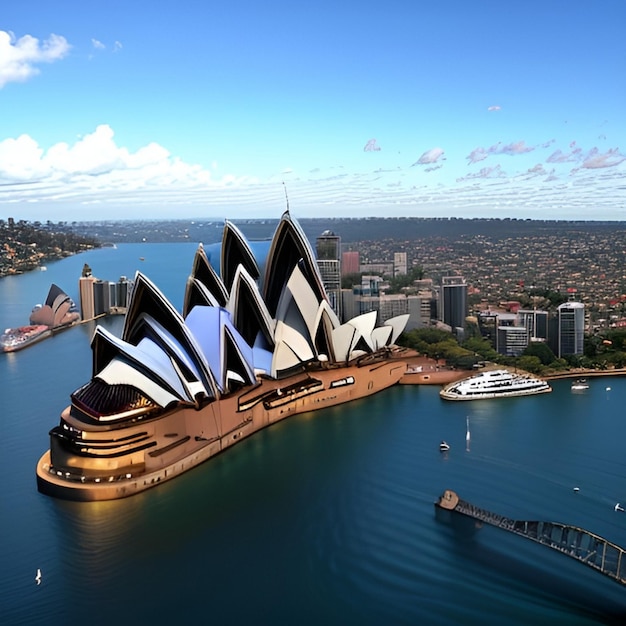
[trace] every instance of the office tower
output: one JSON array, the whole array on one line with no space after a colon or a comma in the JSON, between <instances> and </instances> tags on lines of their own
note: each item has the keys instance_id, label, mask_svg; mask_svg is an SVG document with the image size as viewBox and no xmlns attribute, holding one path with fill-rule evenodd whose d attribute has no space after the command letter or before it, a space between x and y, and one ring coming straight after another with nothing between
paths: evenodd
<instances>
[{"instance_id":1,"label":"office tower","mask_svg":"<svg viewBox=\"0 0 626 626\"><path fill-rule=\"evenodd\" d=\"M407 296L408 312L410 316L405 330L411 330L417 328L427 327L431 325L432 320L436 320L437 316L437 294L434 290L422 289L415 295L411 295Z\"/></svg>"},{"instance_id":2,"label":"office tower","mask_svg":"<svg viewBox=\"0 0 626 626\"><path fill-rule=\"evenodd\" d=\"M404 294L387 294L379 296L379 301L378 316L379 322L384 322L392 318L409 313L408 300Z\"/></svg>"},{"instance_id":3,"label":"office tower","mask_svg":"<svg viewBox=\"0 0 626 626\"><path fill-rule=\"evenodd\" d=\"M497 329L497 335L498 339L497 344L499 353L508 356L520 356L524 351L528 345L529 341L527 328L520 326L499 326Z\"/></svg>"},{"instance_id":4,"label":"office tower","mask_svg":"<svg viewBox=\"0 0 626 626\"><path fill-rule=\"evenodd\" d=\"M576 302L567 302L559 306L557 310L558 324L558 357L569 355L578 355L583 354L584 340L584 304Z\"/></svg>"},{"instance_id":5,"label":"office tower","mask_svg":"<svg viewBox=\"0 0 626 626\"><path fill-rule=\"evenodd\" d=\"M518 324L526 328L528 332L529 341L546 340L548 339L548 312L541 310L523 310L521 309L517 311Z\"/></svg>"},{"instance_id":6,"label":"office tower","mask_svg":"<svg viewBox=\"0 0 626 626\"><path fill-rule=\"evenodd\" d=\"M394 276L405 275L407 274L407 252L395 252L394 255Z\"/></svg>"},{"instance_id":7,"label":"office tower","mask_svg":"<svg viewBox=\"0 0 626 626\"><path fill-rule=\"evenodd\" d=\"M455 329L464 327L467 314L467 285L465 279L460 276L454 276L452 277L444 277L442 278L440 319L455 331Z\"/></svg>"},{"instance_id":8,"label":"office tower","mask_svg":"<svg viewBox=\"0 0 626 626\"><path fill-rule=\"evenodd\" d=\"M95 317L94 284L98 280L89 273L89 274L81 276L79 279L79 297L81 316L83 320L93 319Z\"/></svg>"},{"instance_id":9,"label":"office tower","mask_svg":"<svg viewBox=\"0 0 626 626\"><path fill-rule=\"evenodd\" d=\"M330 230L326 230L316 239L316 247L317 263L322 280L325 289L331 306L340 320L342 318L341 277L341 239Z\"/></svg>"},{"instance_id":10,"label":"office tower","mask_svg":"<svg viewBox=\"0 0 626 626\"><path fill-rule=\"evenodd\" d=\"M360 255L358 251L347 251L342 253L341 260L341 270L342 276L350 274L354 274L359 273L360 269Z\"/></svg>"},{"instance_id":11,"label":"office tower","mask_svg":"<svg viewBox=\"0 0 626 626\"><path fill-rule=\"evenodd\" d=\"M108 312L108 306L107 308L108 298L108 288L105 293L105 284L102 280L98 280L93 284L94 302L94 316L102 315Z\"/></svg>"},{"instance_id":12,"label":"office tower","mask_svg":"<svg viewBox=\"0 0 626 626\"><path fill-rule=\"evenodd\" d=\"M116 286L115 293L115 308L121 312L126 310L130 298L130 294L134 283L125 276L121 276L119 280L115 285Z\"/></svg>"}]
</instances>

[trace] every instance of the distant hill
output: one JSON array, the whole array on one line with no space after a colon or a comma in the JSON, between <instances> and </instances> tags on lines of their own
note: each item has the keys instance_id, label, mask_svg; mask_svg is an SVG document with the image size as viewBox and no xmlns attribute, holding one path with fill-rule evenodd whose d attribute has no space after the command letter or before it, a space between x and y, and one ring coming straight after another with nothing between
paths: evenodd
<instances>
[{"instance_id":1,"label":"distant hill","mask_svg":"<svg viewBox=\"0 0 626 626\"><path fill-rule=\"evenodd\" d=\"M100 246L99 241L90 236L74 232L64 223L54 224L50 222L43 224L39 222L31 223L23 220L15 221L12 217L7 220L0 220L0 277L32 270L51 260L59 259Z\"/></svg>"},{"instance_id":2,"label":"distant hill","mask_svg":"<svg viewBox=\"0 0 626 626\"><path fill-rule=\"evenodd\" d=\"M571 221L511 219L412 218L300 218L295 215L307 238L312 242L326 230L330 230L341 237L343 243L389 239L401 241L435 237L449 238L482 235L495 239L535 236L551 234L558 236L574 233L626 231L626 222L610 221ZM67 227L77 234L96 237L102 242L164 242L187 241L209 244L221 241L223 220L200 219L168 220L73 222ZM280 219L231 219L249 240L270 239Z\"/></svg>"}]
</instances>

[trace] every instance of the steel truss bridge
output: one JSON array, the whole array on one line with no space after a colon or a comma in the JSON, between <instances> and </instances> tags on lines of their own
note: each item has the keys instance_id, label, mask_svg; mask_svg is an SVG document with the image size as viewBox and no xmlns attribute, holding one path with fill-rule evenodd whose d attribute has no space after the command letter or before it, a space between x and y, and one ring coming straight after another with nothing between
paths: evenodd
<instances>
[{"instance_id":1,"label":"steel truss bridge","mask_svg":"<svg viewBox=\"0 0 626 626\"><path fill-rule=\"evenodd\" d=\"M434 505L442 509L452 511L521 536L559 552L579 561L605 575L621 584L626 586L626 550L593 533L578 527L556 522L515 520L478 507L459 498L454 491L446 490Z\"/></svg>"}]
</instances>

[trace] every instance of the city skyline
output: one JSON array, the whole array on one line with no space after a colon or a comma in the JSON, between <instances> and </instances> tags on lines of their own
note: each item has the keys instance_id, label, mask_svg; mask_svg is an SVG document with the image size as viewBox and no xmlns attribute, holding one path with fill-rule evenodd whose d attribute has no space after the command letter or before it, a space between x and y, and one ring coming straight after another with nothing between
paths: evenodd
<instances>
[{"instance_id":1,"label":"city skyline","mask_svg":"<svg viewBox=\"0 0 626 626\"><path fill-rule=\"evenodd\" d=\"M626 48L620 30L626 16L626 6L616 0L593 6L576 1L566 11L534 1L519 7L484 1L478 6L451 0L433 7L407 3L303 7L274 1L262 6L247 2L219 6L139 2L86 6L67 0L50 5L42 1L6 7L0 20L0 218L89 220L194 217L265 218L285 206L285 191L297 217L324 216L511 217L545 219L620 220L624 218L626 158L622 113L626 92L621 66Z\"/></svg>"}]
</instances>

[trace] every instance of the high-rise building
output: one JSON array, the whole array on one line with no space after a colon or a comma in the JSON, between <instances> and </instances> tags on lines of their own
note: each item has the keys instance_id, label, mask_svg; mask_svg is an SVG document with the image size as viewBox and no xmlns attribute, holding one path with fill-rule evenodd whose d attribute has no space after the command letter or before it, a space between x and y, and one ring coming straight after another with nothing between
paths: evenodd
<instances>
[{"instance_id":1,"label":"high-rise building","mask_svg":"<svg viewBox=\"0 0 626 626\"><path fill-rule=\"evenodd\" d=\"M98 280L89 273L88 275L83 275L79 280L79 303L82 320L86 320L93 319L95 316L94 285Z\"/></svg>"},{"instance_id":2,"label":"high-rise building","mask_svg":"<svg viewBox=\"0 0 626 626\"><path fill-rule=\"evenodd\" d=\"M497 329L497 349L499 353L509 356L520 356L524 351L528 345L529 341L527 328L521 326L499 326Z\"/></svg>"},{"instance_id":3,"label":"high-rise building","mask_svg":"<svg viewBox=\"0 0 626 626\"><path fill-rule=\"evenodd\" d=\"M528 332L529 341L546 340L548 339L548 312L541 310L526 310L520 309L517 313L518 324L526 328Z\"/></svg>"},{"instance_id":4,"label":"high-rise building","mask_svg":"<svg viewBox=\"0 0 626 626\"><path fill-rule=\"evenodd\" d=\"M443 277L442 282L440 304L441 304L440 319L454 330L458 328L464 328L467 314L467 285L465 279L460 276L453 276L451 277Z\"/></svg>"},{"instance_id":5,"label":"high-rise building","mask_svg":"<svg viewBox=\"0 0 626 626\"><path fill-rule=\"evenodd\" d=\"M405 275L407 274L407 252L394 252L394 276Z\"/></svg>"},{"instance_id":6,"label":"high-rise building","mask_svg":"<svg viewBox=\"0 0 626 626\"><path fill-rule=\"evenodd\" d=\"M408 302L406 295L402 294L388 294L379 296L379 314L378 318L381 323L386 321L391 318L409 313Z\"/></svg>"},{"instance_id":7,"label":"high-rise building","mask_svg":"<svg viewBox=\"0 0 626 626\"><path fill-rule=\"evenodd\" d=\"M559 306L557 310L558 324L558 357L569 355L578 355L583 354L585 317L584 304L577 302L567 302Z\"/></svg>"},{"instance_id":8,"label":"high-rise building","mask_svg":"<svg viewBox=\"0 0 626 626\"><path fill-rule=\"evenodd\" d=\"M341 276L341 239L330 230L326 230L316 239L316 247L317 263L325 290L328 296L330 305L337 315L339 319L342 319Z\"/></svg>"},{"instance_id":9,"label":"high-rise building","mask_svg":"<svg viewBox=\"0 0 626 626\"><path fill-rule=\"evenodd\" d=\"M417 294L407 296L409 319L407 323L406 330L411 330L417 328L421 328L430 326L433 320L437 319L437 306L438 302L436 290L428 289L420 289Z\"/></svg>"},{"instance_id":10,"label":"high-rise building","mask_svg":"<svg viewBox=\"0 0 626 626\"><path fill-rule=\"evenodd\" d=\"M104 315L125 313L134 282L122 276L118 282L104 281L97 279L90 272L79 279L79 290L81 315L83 320L89 320Z\"/></svg>"},{"instance_id":11,"label":"high-rise building","mask_svg":"<svg viewBox=\"0 0 626 626\"><path fill-rule=\"evenodd\" d=\"M355 274L359 273L360 269L360 255L358 251L347 251L342 253L341 260L341 269L342 275Z\"/></svg>"}]
</instances>

